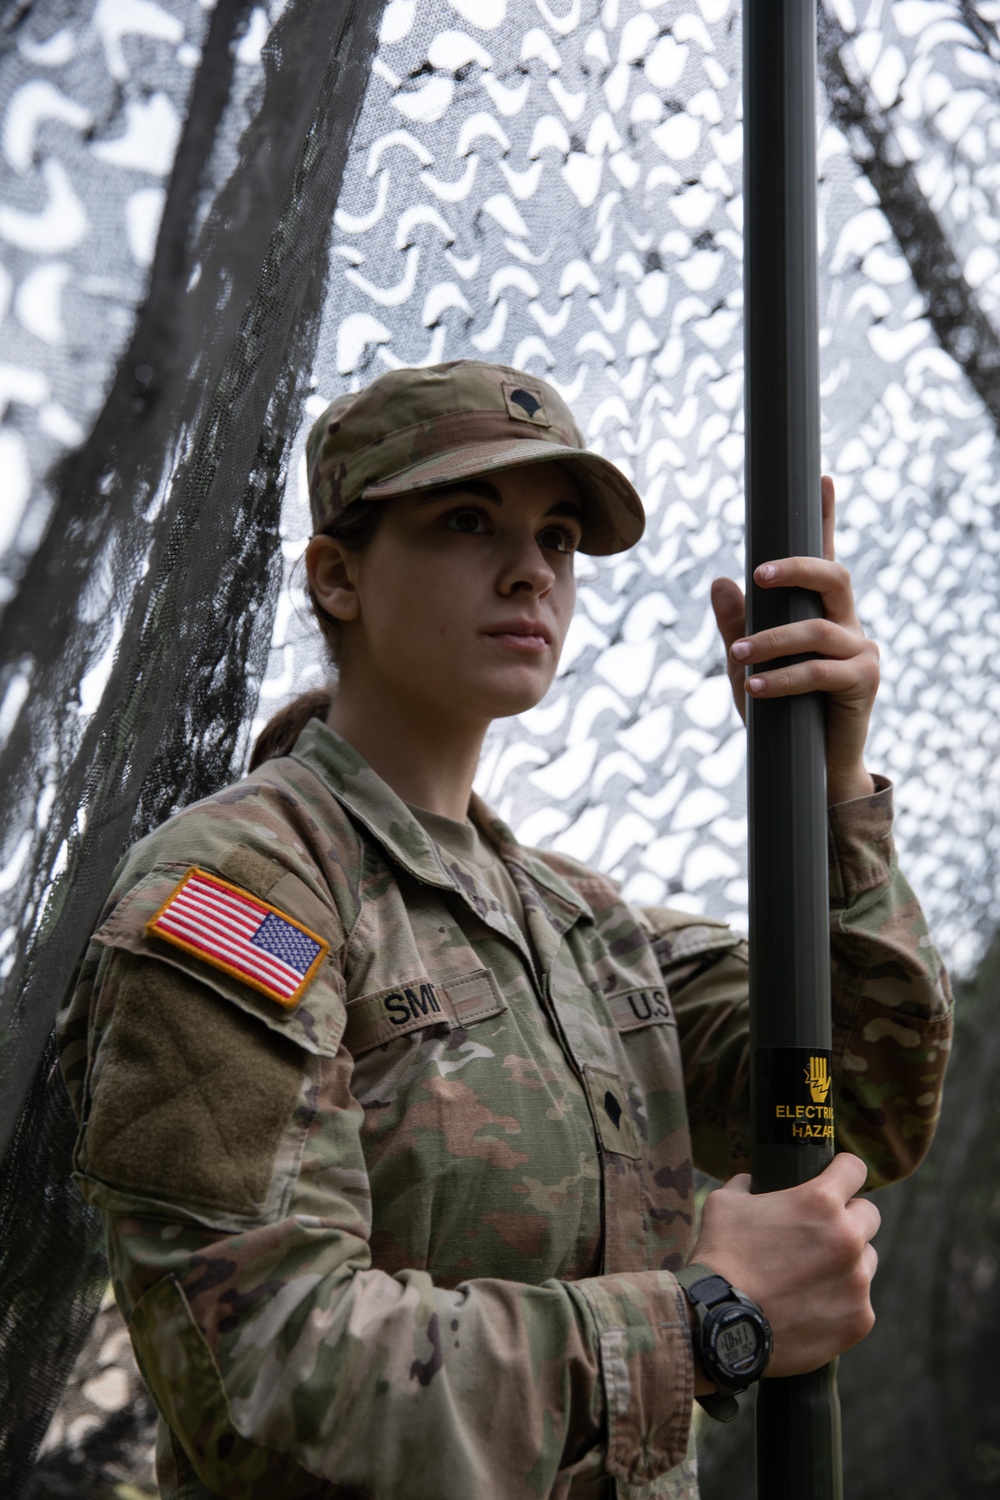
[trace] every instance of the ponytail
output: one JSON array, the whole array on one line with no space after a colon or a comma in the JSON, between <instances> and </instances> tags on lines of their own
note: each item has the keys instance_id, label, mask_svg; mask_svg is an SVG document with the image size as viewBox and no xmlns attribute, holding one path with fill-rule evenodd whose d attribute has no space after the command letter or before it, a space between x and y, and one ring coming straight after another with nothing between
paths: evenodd
<instances>
[{"instance_id":1,"label":"ponytail","mask_svg":"<svg viewBox=\"0 0 1000 1500\"><path fill-rule=\"evenodd\" d=\"M250 756L249 771L253 771L268 760L288 755L308 721L315 718L325 720L333 703L333 689L329 685L299 695L271 718L257 738Z\"/></svg>"}]
</instances>

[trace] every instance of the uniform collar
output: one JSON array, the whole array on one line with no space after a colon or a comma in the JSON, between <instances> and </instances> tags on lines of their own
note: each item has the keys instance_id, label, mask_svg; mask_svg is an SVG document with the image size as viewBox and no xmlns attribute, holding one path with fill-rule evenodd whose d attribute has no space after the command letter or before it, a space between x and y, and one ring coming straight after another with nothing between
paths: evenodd
<instances>
[{"instance_id":1,"label":"uniform collar","mask_svg":"<svg viewBox=\"0 0 1000 1500\"><path fill-rule=\"evenodd\" d=\"M347 810L370 832L394 862L424 883L464 894L443 866L436 845L405 804L353 747L320 720L310 719L302 731L290 755L318 775ZM505 863L524 873L538 890L536 895L554 926L564 931L581 916L591 916L589 909L570 885L549 868L537 854L519 844L510 829L475 792L470 803L470 817L497 849Z\"/></svg>"},{"instance_id":2,"label":"uniform collar","mask_svg":"<svg viewBox=\"0 0 1000 1500\"><path fill-rule=\"evenodd\" d=\"M519 844L511 830L477 793L473 792L470 802L470 817L495 846L506 863L520 867L538 885L542 886L549 895L554 898L560 907L573 914L574 918L582 914L593 916L589 908L574 889L544 862L535 851Z\"/></svg>"},{"instance_id":3,"label":"uniform collar","mask_svg":"<svg viewBox=\"0 0 1000 1500\"><path fill-rule=\"evenodd\" d=\"M354 817L366 827L394 861L424 883L449 889L453 883L444 870L433 842L403 802L352 746L320 720L310 719L301 732L291 752L292 758L303 763L319 777Z\"/></svg>"}]
</instances>

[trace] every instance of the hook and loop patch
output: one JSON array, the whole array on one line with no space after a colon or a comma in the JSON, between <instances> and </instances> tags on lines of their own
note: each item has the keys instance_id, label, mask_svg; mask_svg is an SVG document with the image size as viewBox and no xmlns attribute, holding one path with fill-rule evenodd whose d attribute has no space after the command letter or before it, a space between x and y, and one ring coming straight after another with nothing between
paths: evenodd
<instances>
[{"instance_id":1,"label":"hook and loop patch","mask_svg":"<svg viewBox=\"0 0 1000 1500\"><path fill-rule=\"evenodd\" d=\"M146 933L176 946L249 985L285 1009L294 1010L330 948L327 941L279 909L220 878L195 867L191 868L146 926Z\"/></svg>"}]
</instances>

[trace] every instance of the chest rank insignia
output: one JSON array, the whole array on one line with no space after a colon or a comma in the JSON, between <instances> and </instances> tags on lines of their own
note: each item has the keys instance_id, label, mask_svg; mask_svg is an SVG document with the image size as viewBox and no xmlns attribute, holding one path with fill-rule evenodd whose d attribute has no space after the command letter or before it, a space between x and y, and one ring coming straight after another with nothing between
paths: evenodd
<instances>
[{"instance_id":1,"label":"chest rank insignia","mask_svg":"<svg viewBox=\"0 0 1000 1500\"><path fill-rule=\"evenodd\" d=\"M289 1011L296 1006L330 948L324 940L276 908L217 877L193 867L146 926L147 934L164 940L242 981Z\"/></svg>"}]
</instances>

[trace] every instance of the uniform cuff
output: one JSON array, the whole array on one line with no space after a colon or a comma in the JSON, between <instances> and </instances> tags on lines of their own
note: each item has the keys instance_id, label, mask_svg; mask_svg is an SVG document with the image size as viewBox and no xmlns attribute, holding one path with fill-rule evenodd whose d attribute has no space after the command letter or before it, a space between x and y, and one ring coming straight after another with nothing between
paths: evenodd
<instances>
[{"instance_id":1,"label":"uniform cuff","mask_svg":"<svg viewBox=\"0 0 1000 1500\"><path fill-rule=\"evenodd\" d=\"M884 776L874 776L875 794L828 807L830 878L830 901L833 908L849 908L866 892L888 886L892 879L894 864L894 848L892 834L893 800L891 783Z\"/></svg>"},{"instance_id":2,"label":"uniform cuff","mask_svg":"<svg viewBox=\"0 0 1000 1500\"><path fill-rule=\"evenodd\" d=\"M595 1326L607 1420L607 1474L631 1484L644 1484L682 1462L687 1453L694 1389L693 1353L686 1300L675 1278L668 1272L636 1272L592 1278L565 1284Z\"/></svg>"}]
</instances>

